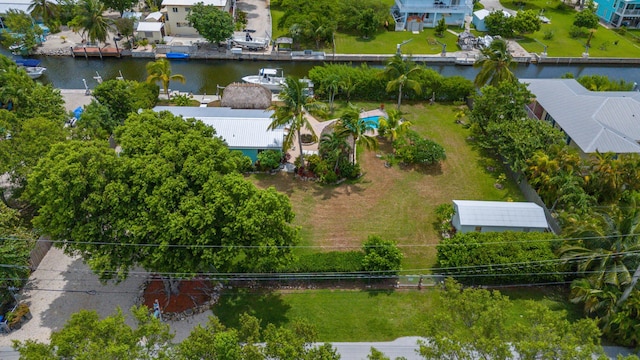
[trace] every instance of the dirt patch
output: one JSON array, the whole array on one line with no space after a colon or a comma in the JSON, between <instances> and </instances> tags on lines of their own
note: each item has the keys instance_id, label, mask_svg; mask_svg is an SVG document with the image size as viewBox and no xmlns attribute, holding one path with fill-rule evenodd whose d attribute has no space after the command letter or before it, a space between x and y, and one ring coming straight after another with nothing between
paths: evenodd
<instances>
[{"instance_id":1,"label":"dirt patch","mask_svg":"<svg viewBox=\"0 0 640 360\"><path fill-rule=\"evenodd\" d=\"M164 282L160 279L152 279L145 288L143 296L144 300L143 304L153 310L153 302L157 299L163 313L180 313L206 303L211 299L214 287L209 280L195 279L181 281L178 294L168 296L165 290Z\"/></svg>"}]
</instances>

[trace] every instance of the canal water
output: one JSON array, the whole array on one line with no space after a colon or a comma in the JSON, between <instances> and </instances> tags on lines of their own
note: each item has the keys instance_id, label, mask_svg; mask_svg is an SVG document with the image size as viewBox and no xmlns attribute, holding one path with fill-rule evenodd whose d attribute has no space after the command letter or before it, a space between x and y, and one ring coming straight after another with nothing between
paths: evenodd
<instances>
[{"instance_id":1,"label":"canal water","mask_svg":"<svg viewBox=\"0 0 640 360\"><path fill-rule=\"evenodd\" d=\"M199 94L215 94L217 87L240 81L243 76L257 74L261 67L283 68L285 74L300 77L306 76L312 67L324 64L321 62L291 61L213 60L171 60L171 69L174 74L182 74L186 79L185 85L173 80L170 85L171 89ZM151 59L128 58L114 59L92 59L65 57L41 57L42 65L47 67L47 72L39 80L45 83L51 83L58 88L84 89L83 78L90 89L98 84L94 78L99 75L105 80L117 78L121 74L126 79L141 81L147 79L145 66ZM581 65L549 65L519 64L515 69L515 73L518 78L557 78L570 72L575 76L599 74L608 76L611 78L640 83L640 67L601 66ZM472 80L479 70L473 67L447 64L439 65L427 65L445 76L459 75ZM370 64L370 66L384 66L380 64ZM6 55L6 50L0 52Z\"/></svg>"}]
</instances>

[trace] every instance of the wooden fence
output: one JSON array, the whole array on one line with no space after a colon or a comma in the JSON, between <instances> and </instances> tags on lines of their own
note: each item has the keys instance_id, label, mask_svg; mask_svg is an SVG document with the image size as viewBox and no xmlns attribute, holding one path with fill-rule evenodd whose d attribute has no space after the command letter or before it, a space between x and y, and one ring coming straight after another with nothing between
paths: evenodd
<instances>
[{"instance_id":1,"label":"wooden fence","mask_svg":"<svg viewBox=\"0 0 640 360\"><path fill-rule=\"evenodd\" d=\"M29 264L32 272L37 268L44 257L47 254L53 243L47 238L41 237L36 243L30 254Z\"/></svg>"}]
</instances>

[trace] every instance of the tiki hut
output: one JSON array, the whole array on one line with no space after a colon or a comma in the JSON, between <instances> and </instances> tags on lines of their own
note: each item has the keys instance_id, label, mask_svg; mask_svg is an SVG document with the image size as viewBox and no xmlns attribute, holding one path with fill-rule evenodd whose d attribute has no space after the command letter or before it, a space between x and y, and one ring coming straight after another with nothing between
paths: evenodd
<instances>
[{"instance_id":1,"label":"tiki hut","mask_svg":"<svg viewBox=\"0 0 640 360\"><path fill-rule=\"evenodd\" d=\"M221 102L221 106L236 109L266 109L271 105L272 95L271 91L262 85L243 83L233 83L225 87Z\"/></svg>"}]
</instances>

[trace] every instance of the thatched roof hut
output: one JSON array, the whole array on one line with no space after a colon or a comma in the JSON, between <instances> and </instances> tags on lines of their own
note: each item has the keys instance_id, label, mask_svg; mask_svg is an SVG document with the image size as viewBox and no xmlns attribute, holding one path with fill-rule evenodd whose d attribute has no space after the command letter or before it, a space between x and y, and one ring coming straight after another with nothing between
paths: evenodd
<instances>
[{"instance_id":1,"label":"thatched roof hut","mask_svg":"<svg viewBox=\"0 0 640 360\"><path fill-rule=\"evenodd\" d=\"M221 102L221 106L237 109L265 109L271 106L272 95L271 91L262 85L243 83L233 83L225 87Z\"/></svg>"}]
</instances>

